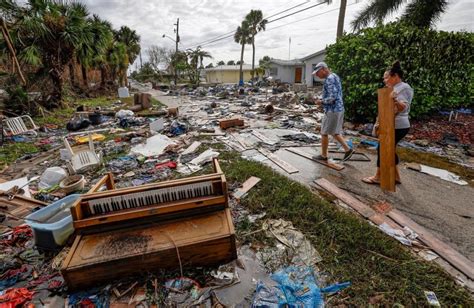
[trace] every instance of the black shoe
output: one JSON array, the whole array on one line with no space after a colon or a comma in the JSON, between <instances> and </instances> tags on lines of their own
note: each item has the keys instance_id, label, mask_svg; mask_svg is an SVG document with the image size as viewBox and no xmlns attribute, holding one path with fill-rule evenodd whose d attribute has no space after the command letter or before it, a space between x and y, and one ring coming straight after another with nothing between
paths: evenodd
<instances>
[{"instance_id":1,"label":"black shoe","mask_svg":"<svg viewBox=\"0 0 474 308\"><path fill-rule=\"evenodd\" d=\"M328 159L328 158L321 155L316 155L312 157L314 160L327 161Z\"/></svg>"},{"instance_id":2,"label":"black shoe","mask_svg":"<svg viewBox=\"0 0 474 308\"><path fill-rule=\"evenodd\" d=\"M351 150L346 151L344 155L344 158L342 160L343 162L348 160L352 157L355 152L353 149L349 149Z\"/></svg>"}]
</instances>

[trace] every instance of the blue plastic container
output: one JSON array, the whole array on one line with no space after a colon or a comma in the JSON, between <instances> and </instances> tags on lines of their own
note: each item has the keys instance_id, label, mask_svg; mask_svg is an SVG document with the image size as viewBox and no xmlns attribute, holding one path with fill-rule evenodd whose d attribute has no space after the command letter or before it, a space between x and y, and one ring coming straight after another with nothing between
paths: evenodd
<instances>
[{"instance_id":1,"label":"blue plastic container","mask_svg":"<svg viewBox=\"0 0 474 308\"><path fill-rule=\"evenodd\" d=\"M53 203L25 217L25 222L32 228L36 246L46 249L55 249L64 245L69 237L74 231L71 214L69 209L80 196L80 194L72 194Z\"/></svg>"}]
</instances>

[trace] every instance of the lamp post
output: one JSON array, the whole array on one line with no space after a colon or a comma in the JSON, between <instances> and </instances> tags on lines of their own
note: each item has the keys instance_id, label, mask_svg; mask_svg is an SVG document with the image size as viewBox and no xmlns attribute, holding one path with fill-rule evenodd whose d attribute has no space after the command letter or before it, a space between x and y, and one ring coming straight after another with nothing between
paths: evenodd
<instances>
[{"instance_id":1,"label":"lamp post","mask_svg":"<svg viewBox=\"0 0 474 308\"><path fill-rule=\"evenodd\" d=\"M175 42L176 49L175 50L175 55L177 55L178 51L178 43L180 42L179 31L179 19L178 17L176 24L173 24L176 26L176 30L175 28L174 31L176 34L176 39L174 39L169 36L165 34L161 35L164 39L165 37ZM175 86L177 86L177 76L178 74L176 66L175 68L175 74L174 78Z\"/></svg>"}]
</instances>

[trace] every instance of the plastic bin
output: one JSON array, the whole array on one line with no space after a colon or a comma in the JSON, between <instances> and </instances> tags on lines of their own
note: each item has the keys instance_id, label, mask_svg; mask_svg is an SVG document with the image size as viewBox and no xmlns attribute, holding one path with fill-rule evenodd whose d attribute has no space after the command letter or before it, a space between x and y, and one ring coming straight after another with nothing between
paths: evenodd
<instances>
[{"instance_id":1,"label":"plastic bin","mask_svg":"<svg viewBox=\"0 0 474 308\"><path fill-rule=\"evenodd\" d=\"M25 222L32 228L36 246L46 249L55 249L63 246L69 237L74 231L71 214L69 209L80 196L80 194L72 194L45 207L25 217Z\"/></svg>"}]
</instances>

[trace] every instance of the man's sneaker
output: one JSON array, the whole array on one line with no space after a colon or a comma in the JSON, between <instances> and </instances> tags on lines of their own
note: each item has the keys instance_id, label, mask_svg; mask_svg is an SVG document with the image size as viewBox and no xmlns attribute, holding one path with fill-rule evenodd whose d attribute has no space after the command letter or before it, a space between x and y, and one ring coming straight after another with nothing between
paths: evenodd
<instances>
[{"instance_id":1,"label":"man's sneaker","mask_svg":"<svg viewBox=\"0 0 474 308\"><path fill-rule=\"evenodd\" d=\"M342 161L346 161L350 159L355 152L353 149L349 149L351 150L346 151L344 155L344 157Z\"/></svg>"},{"instance_id":2,"label":"man's sneaker","mask_svg":"<svg viewBox=\"0 0 474 308\"><path fill-rule=\"evenodd\" d=\"M326 161L329 159L327 157L320 155L316 155L314 156L311 157L315 160Z\"/></svg>"}]
</instances>

